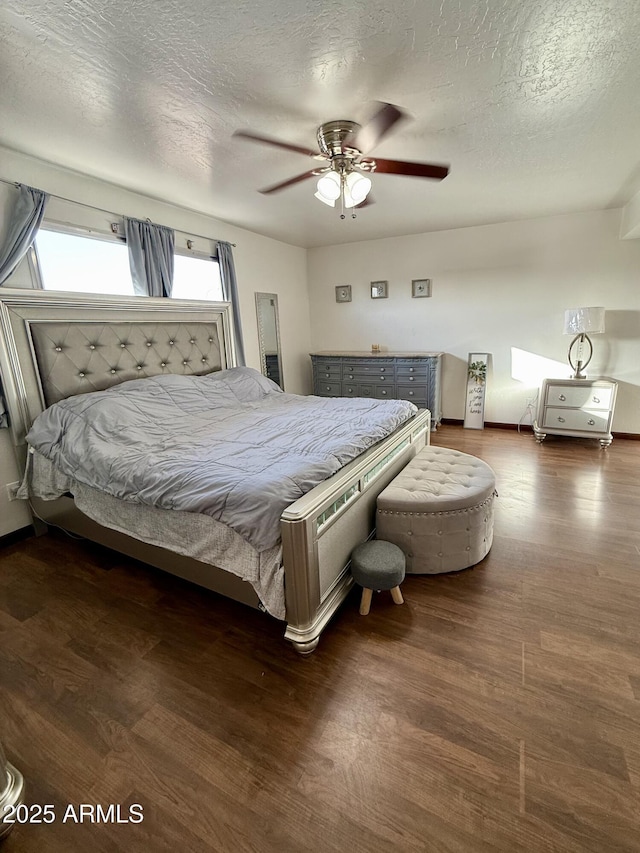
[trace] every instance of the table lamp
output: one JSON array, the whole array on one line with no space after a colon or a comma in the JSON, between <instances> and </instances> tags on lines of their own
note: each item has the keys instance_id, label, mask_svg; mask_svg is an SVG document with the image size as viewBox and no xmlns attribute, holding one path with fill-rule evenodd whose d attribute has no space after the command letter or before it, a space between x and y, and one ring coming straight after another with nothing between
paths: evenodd
<instances>
[{"instance_id":1,"label":"table lamp","mask_svg":"<svg viewBox=\"0 0 640 853\"><path fill-rule=\"evenodd\" d=\"M571 334L575 335L569 347L568 354L568 361L574 372L573 379L585 379L587 374L583 373L593 356L593 345L587 333L595 334L605 332L605 307L583 307L565 310L564 329L564 334Z\"/></svg>"}]
</instances>

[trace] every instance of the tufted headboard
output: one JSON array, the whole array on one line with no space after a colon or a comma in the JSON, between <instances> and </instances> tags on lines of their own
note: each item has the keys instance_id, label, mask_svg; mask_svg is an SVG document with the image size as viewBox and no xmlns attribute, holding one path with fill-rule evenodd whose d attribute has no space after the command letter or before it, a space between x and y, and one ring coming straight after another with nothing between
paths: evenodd
<instances>
[{"instance_id":1,"label":"tufted headboard","mask_svg":"<svg viewBox=\"0 0 640 853\"><path fill-rule=\"evenodd\" d=\"M98 391L127 380L153 376L163 373L204 374L222 369L218 327L204 321L187 323L174 322L136 323L53 323L45 322L31 323L30 327L45 404L49 405L70 396L91 391Z\"/></svg>"},{"instance_id":2,"label":"tufted headboard","mask_svg":"<svg viewBox=\"0 0 640 853\"><path fill-rule=\"evenodd\" d=\"M0 289L0 366L15 444L20 447L33 420L45 407L69 396L104 389L124 381L166 373L203 374L233 366L235 362L230 304L226 303L199 302L139 297L102 297L54 292Z\"/></svg>"}]
</instances>

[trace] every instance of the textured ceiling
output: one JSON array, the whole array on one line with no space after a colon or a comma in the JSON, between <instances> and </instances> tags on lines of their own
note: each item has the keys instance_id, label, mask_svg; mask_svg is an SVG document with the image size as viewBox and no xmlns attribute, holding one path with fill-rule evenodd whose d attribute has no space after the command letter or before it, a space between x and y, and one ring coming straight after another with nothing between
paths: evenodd
<instances>
[{"instance_id":1,"label":"textured ceiling","mask_svg":"<svg viewBox=\"0 0 640 853\"><path fill-rule=\"evenodd\" d=\"M0 144L298 245L313 246L620 205L640 188L640 18L637 0L413 0L270 0L180 0L4 0L0 10ZM268 197L256 190L310 169L316 164L302 155L231 138L235 129L247 129L313 148L317 124L334 119L365 120L375 101L393 102L411 114L372 153L381 157L449 163L452 171L442 183L382 174L373 175L375 203L345 221L313 197L314 181L307 181Z\"/></svg>"}]
</instances>

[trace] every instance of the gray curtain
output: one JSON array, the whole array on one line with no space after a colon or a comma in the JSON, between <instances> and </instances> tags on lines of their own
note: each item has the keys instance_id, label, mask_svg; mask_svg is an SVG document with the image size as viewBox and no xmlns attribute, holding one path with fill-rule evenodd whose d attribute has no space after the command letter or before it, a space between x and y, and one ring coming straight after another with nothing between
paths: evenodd
<instances>
[{"instance_id":1,"label":"gray curtain","mask_svg":"<svg viewBox=\"0 0 640 853\"><path fill-rule=\"evenodd\" d=\"M173 279L175 235L173 230L164 226L156 225L148 221L142 221L124 217L125 233L129 256L130 267L135 294L139 296L171 297Z\"/></svg>"},{"instance_id":2,"label":"gray curtain","mask_svg":"<svg viewBox=\"0 0 640 853\"><path fill-rule=\"evenodd\" d=\"M44 213L48 195L42 191L22 184L18 184L19 196L13 209L10 213L9 226L3 243L0 247L0 286L2 286L14 271L33 243L42 220Z\"/></svg>"},{"instance_id":3,"label":"gray curtain","mask_svg":"<svg viewBox=\"0 0 640 853\"><path fill-rule=\"evenodd\" d=\"M233 311L233 318L236 358L238 366L245 366L245 358L239 306L238 290L231 243L226 242L217 242L217 252L222 286L223 300L231 302Z\"/></svg>"}]
</instances>

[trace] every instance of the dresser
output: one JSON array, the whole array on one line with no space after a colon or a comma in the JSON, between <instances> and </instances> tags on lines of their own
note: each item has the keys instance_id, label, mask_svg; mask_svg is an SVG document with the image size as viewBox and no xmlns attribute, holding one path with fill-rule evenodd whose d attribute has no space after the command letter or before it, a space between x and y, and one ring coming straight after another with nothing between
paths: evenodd
<instances>
[{"instance_id":1,"label":"dresser","mask_svg":"<svg viewBox=\"0 0 640 853\"><path fill-rule=\"evenodd\" d=\"M538 442L542 442L548 434L553 434L598 439L603 447L612 443L611 425L614 412L617 389L617 383L609 379L590 380L586 379L545 379L542 384L536 421L533 426L535 437Z\"/></svg>"},{"instance_id":2,"label":"dresser","mask_svg":"<svg viewBox=\"0 0 640 853\"><path fill-rule=\"evenodd\" d=\"M430 409L433 429L441 422L441 387L442 353L420 352L337 352L312 352L313 378L313 393L318 396L364 397L382 399L399 399L411 401L419 408Z\"/></svg>"}]
</instances>

